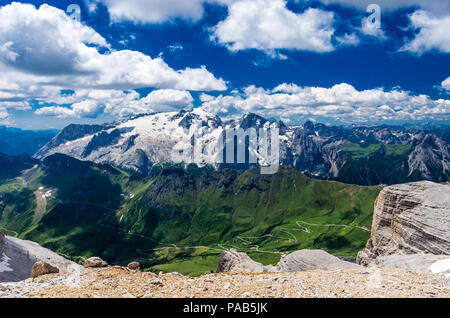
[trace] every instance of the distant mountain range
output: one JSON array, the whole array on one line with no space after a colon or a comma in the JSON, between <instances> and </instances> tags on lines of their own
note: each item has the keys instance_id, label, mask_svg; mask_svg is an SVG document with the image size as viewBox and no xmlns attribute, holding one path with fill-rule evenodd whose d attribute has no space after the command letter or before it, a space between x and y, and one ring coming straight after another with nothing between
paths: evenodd
<instances>
[{"instance_id":1,"label":"distant mountain range","mask_svg":"<svg viewBox=\"0 0 450 318\"><path fill-rule=\"evenodd\" d=\"M15 128L0 126L0 153L1 153L13 156L32 156L41 148L46 144L54 137L58 134L59 130L42 130L38 131L28 130L23 130Z\"/></svg>"},{"instance_id":2,"label":"distant mountain range","mask_svg":"<svg viewBox=\"0 0 450 318\"><path fill-rule=\"evenodd\" d=\"M171 163L171 153L175 147L187 148L191 145L194 131L201 131L203 144L217 144L219 138L222 138L224 129L239 128L246 130L250 128L265 129L278 128L280 132L280 164L293 168L315 178L338 180L343 182L364 185L390 184L421 180L430 180L438 182L450 180L450 134L448 129L444 127L429 129L418 126L359 126L347 127L329 126L308 121L303 126L288 126L280 121L267 120L255 114L249 113L236 120L227 121L198 109L186 111L140 115L122 122L102 125L69 125L36 153L35 158L42 159L57 152L82 160L111 164L118 167L135 170L145 175L149 175L162 164ZM223 165L216 165L215 169L227 167L244 170L252 166L247 160L247 164ZM220 155L216 152L207 154L212 157ZM249 152L252 146L248 144Z\"/></svg>"}]
</instances>

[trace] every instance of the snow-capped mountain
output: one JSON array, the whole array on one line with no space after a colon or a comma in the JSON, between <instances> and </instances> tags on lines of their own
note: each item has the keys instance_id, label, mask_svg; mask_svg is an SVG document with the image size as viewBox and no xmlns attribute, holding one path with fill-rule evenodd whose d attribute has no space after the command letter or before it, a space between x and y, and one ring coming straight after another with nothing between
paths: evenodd
<instances>
[{"instance_id":1,"label":"snow-capped mountain","mask_svg":"<svg viewBox=\"0 0 450 318\"><path fill-rule=\"evenodd\" d=\"M249 113L236 120L226 121L199 108L189 111L171 112L140 115L118 123L99 125L70 125L65 128L50 142L35 154L35 158L42 159L54 153L62 153L78 159L109 164L134 170L148 175L155 164L179 162L189 163L189 158L193 159L195 145L201 145L202 161L190 160L200 165L208 163L216 168L229 167L242 169L251 165L250 154L255 155L259 164L264 164L265 158L260 155L258 145L247 141L248 150L244 164L223 164L224 136L226 131L231 129L247 131L252 127L260 138L261 132L277 130L279 134L279 162L316 177L352 182L353 174L368 174L364 178L356 179L355 183L371 184L399 182L405 180L425 178L440 181L448 180L450 173L449 168L450 154L448 142L434 134L421 129L408 129L400 127L376 126L360 126L347 128L308 122L301 126L287 126L281 121L268 120L255 114ZM399 176L386 178L383 166L379 166L376 162L385 161L388 165L394 159L398 161L398 167L390 167L399 170ZM180 153L185 160L176 160Z\"/></svg>"}]
</instances>

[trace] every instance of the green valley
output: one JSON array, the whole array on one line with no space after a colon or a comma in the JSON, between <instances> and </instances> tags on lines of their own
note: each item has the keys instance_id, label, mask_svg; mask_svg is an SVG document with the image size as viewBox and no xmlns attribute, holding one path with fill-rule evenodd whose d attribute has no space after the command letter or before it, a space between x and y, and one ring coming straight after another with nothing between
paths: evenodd
<instances>
[{"instance_id":1,"label":"green valley","mask_svg":"<svg viewBox=\"0 0 450 318\"><path fill-rule=\"evenodd\" d=\"M0 187L1 207L0 230L38 243L76 261L95 255L103 258L112 264L124 264L135 259L150 271L175 271L185 274L197 275L214 270L222 250L231 247L246 252L254 259L265 264L275 264L282 254L304 248L323 249L337 256L354 257L364 246L369 237L374 201L381 187L366 187L312 179L291 168L282 167L276 175L262 175L254 168L241 172L229 169L215 171L208 169L185 169L174 166L155 167L151 175L145 177L139 174L110 166L81 161L55 153L25 173L21 171L5 180ZM36 203L35 193L38 189L46 195L46 210L41 218L33 220Z\"/></svg>"}]
</instances>

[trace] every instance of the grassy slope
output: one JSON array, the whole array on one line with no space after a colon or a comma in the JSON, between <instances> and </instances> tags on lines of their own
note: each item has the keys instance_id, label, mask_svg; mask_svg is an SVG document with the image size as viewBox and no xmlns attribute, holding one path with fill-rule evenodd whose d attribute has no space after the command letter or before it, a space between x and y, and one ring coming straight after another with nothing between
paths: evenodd
<instances>
[{"instance_id":1,"label":"grassy slope","mask_svg":"<svg viewBox=\"0 0 450 318\"><path fill-rule=\"evenodd\" d=\"M130 250L134 241L158 241L157 247L168 247L151 255L157 260L146 258L149 251L136 249L136 254L155 269L177 268L185 272L191 263L193 271L204 266L211 269L210 264L216 264L221 247L233 247L249 253L255 259L267 264L277 262L281 253L304 248L321 248L338 255L353 256L362 249L369 236L369 232L359 227L370 228L374 200L379 191L378 187L361 187L326 181L313 180L292 169L284 168L275 176L262 176L257 169L251 169L239 175L231 171L217 175L210 175L194 178L189 175L175 173L155 180L144 197L136 199L127 206L127 212L122 220L130 233L144 233L145 238L130 238ZM203 246L212 248L197 255L201 249L187 248ZM163 265L153 265L162 262L166 259L172 261ZM196 256L190 263L192 253ZM174 243L178 248L170 247ZM179 262L179 266L172 262Z\"/></svg>"},{"instance_id":2,"label":"grassy slope","mask_svg":"<svg viewBox=\"0 0 450 318\"><path fill-rule=\"evenodd\" d=\"M412 150L412 145L370 145L366 147L355 144L347 144L342 151L352 160L348 160L339 172L337 179L342 182L364 185L392 184L406 182L417 181L423 178L419 175L409 175L408 163L408 156Z\"/></svg>"}]
</instances>

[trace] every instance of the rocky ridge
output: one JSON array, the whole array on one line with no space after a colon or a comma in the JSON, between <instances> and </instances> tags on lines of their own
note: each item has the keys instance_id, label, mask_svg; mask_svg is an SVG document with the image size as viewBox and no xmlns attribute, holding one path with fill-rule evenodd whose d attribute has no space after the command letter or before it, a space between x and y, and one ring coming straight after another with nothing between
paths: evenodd
<instances>
[{"instance_id":1,"label":"rocky ridge","mask_svg":"<svg viewBox=\"0 0 450 318\"><path fill-rule=\"evenodd\" d=\"M0 232L0 282L20 281L29 278L35 263L41 261L49 264L64 273L72 273L78 271L81 267L81 266L45 248L34 242L19 239L14 237L5 236Z\"/></svg>"},{"instance_id":2,"label":"rocky ridge","mask_svg":"<svg viewBox=\"0 0 450 318\"><path fill-rule=\"evenodd\" d=\"M419 182L403 184L386 187L381 191L375 203L371 235L365 249L358 254L357 263L364 265L368 265L380 256L417 254L450 255L450 233L449 229L450 219L450 186L424 181Z\"/></svg>"},{"instance_id":3,"label":"rocky ridge","mask_svg":"<svg viewBox=\"0 0 450 318\"><path fill-rule=\"evenodd\" d=\"M212 163L217 169L225 166L217 163L222 159L218 141L224 136L224 129L245 129L254 128L259 135L259 129L268 130L278 128L280 133L280 164L292 167L311 176L327 179L335 179L348 182L347 178L352 178L352 174L342 177L340 173L352 158L343 151L343 147L349 143L359 145L363 148L372 145L383 145L376 154L386 161L386 152L385 145L411 145L412 149L396 167L398 175L392 179L389 175L381 175L380 171L373 171L372 163L360 162L364 167L363 171L370 170L368 180L355 179L353 183L373 184L401 182L422 179L437 181L447 181L450 177L450 146L444 137L422 129L380 126L364 127L339 127L309 122L301 126L287 126L281 121L268 120L255 114L249 113L236 120L223 121L218 117L197 108L191 111L172 112L140 115L118 123L99 125L70 125L62 130L56 137L36 153L35 157L41 160L55 153L61 153L78 159L110 164L135 170L143 174L151 174L153 165L161 163L174 162L174 158L180 151L192 155L193 138L195 134L204 145L203 154L206 163ZM253 146L249 144L249 152L257 155L259 164L263 164L264 160ZM248 163L242 164L224 165L232 168L245 169L252 165Z\"/></svg>"}]
</instances>

